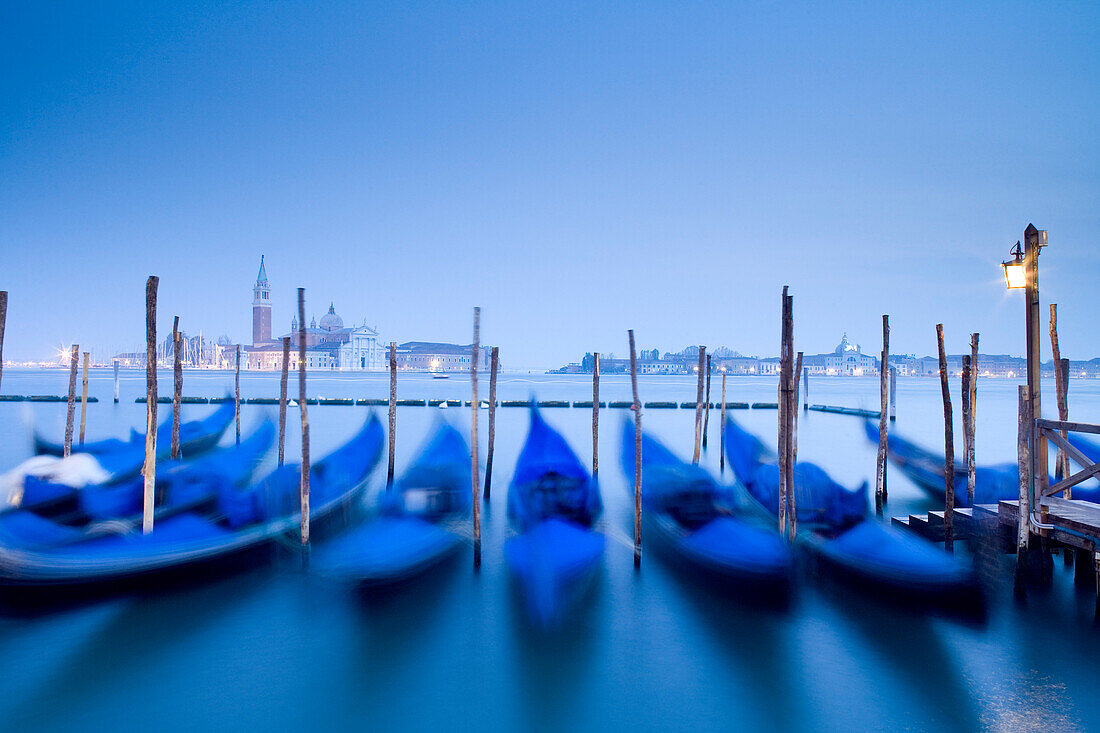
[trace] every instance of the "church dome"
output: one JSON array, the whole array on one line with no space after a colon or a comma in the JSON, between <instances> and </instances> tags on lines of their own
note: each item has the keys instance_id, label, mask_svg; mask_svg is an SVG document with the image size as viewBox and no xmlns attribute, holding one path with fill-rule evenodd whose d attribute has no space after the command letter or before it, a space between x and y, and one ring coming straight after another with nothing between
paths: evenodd
<instances>
[{"instance_id":1,"label":"church dome","mask_svg":"<svg viewBox=\"0 0 1100 733\"><path fill-rule=\"evenodd\" d=\"M323 316L319 324L320 329L328 331L333 331L343 329L344 325L341 317L337 315L334 309L334 305L330 303L330 307L326 315Z\"/></svg>"},{"instance_id":2,"label":"church dome","mask_svg":"<svg viewBox=\"0 0 1100 733\"><path fill-rule=\"evenodd\" d=\"M858 345L852 344L849 340L846 333L844 333L841 341L835 349L833 354L841 354L853 352L859 353L860 349Z\"/></svg>"}]
</instances>

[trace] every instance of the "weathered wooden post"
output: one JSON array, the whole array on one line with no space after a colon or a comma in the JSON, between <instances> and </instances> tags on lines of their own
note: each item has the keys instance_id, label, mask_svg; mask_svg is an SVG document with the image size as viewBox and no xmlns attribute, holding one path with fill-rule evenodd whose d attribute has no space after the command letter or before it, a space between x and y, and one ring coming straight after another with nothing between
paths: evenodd
<instances>
[{"instance_id":1,"label":"weathered wooden post","mask_svg":"<svg viewBox=\"0 0 1100 733\"><path fill-rule=\"evenodd\" d=\"M724 474L724 467L725 463L724 456L724 440L726 421L726 379L727 375L724 369L722 375L721 391L720 426L720 446L719 450L720 464L720 474Z\"/></svg>"},{"instance_id":2,"label":"weathered wooden post","mask_svg":"<svg viewBox=\"0 0 1100 733\"><path fill-rule=\"evenodd\" d=\"M887 456L888 444L887 440L888 420L888 384L887 379L889 371L889 315L883 314L882 321L883 345L880 360L880 404L879 437L876 461L876 479L875 498L876 514L881 517L887 500Z\"/></svg>"},{"instance_id":3,"label":"weathered wooden post","mask_svg":"<svg viewBox=\"0 0 1100 733\"><path fill-rule=\"evenodd\" d=\"M302 459L300 473L300 537L302 546L308 546L310 541L310 506L309 502L310 482L310 447L306 387L306 342L304 310L304 288L297 288L299 324L298 341L299 402L302 429L301 446Z\"/></svg>"},{"instance_id":4,"label":"weathered wooden post","mask_svg":"<svg viewBox=\"0 0 1100 733\"><path fill-rule=\"evenodd\" d=\"M889 367L889 373L890 383L889 390L890 394L889 415L889 419L892 421L896 421L896 397L897 371L896 367Z\"/></svg>"},{"instance_id":5,"label":"weathered wooden post","mask_svg":"<svg viewBox=\"0 0 1100 733\"><path fill-rule=\"evenodd\" d=\"M88 393L88 378L89 360L90 356L89 352L84 352L82 364L82 388L79 442L82 447L85 441L86 416Z\"/></svg>"},{"instance_id":6,"label":"weathered wooden post","mask_svg":"<svg viewBox=\"0 0 1100 733\"><path fill-rule=\"evenodd\" d=\"M635 569L640 568L641 558L641 522L642 464L642 446L641 403L639 399L637 381L637 364L634 333L631 328L628 333L630 356L631 382L632 388L635 431L635 470L634 493L634 563Z\"/></svg>"},{"instance_id":7,"label":"weathered wooden post","mask_svg":"<svg viewBox=\"0 0 1100 733\"><path fill-rule=\"evenodd\" d=\"M173 398L172 429L170 451L170 457L173 461L179 458L179 434L182 387L182 357L180 352L181 338L178 328L179 317L178 315L174 317L173 328L173 349L174 353L173 366Z\"/></svg>"},{"instance_id":8,"label":"weathered wooden post","mask_svg":"<svg viewBox=\"0 0 1100 733\"><path fill-rule=\"evenodd\" d=\"M797 410L799 398L799 392L800 380L803 369L804 352L799 351L796 355L795 366L792 373L793 383L791 393L792 403L790 407L793 425L792 434L792 462L797 464L797 459L798 415Z\"/></svg>"},{"instance_id":9,"label":"weathered wooden post","mask_svg":"<svg viewBox=\"0 0 1100 733\"><path fill-rule=\"evenodd\" d=\"M113 399L116 404L119 402L119 360L115 359L113 362L114 379L113 384L114 387L113 392Z\"/></svg>"},{"instance_id":10,"label":"weathered wooden post","mask_svg":"<svg viewBox=\"0 0 1100 733\"><path fill-rule=\"evenodd\" d=\"M1049 327L1055 377L1057 406L1059 414L1059 420L1064 422L1068 420L1068 409L1065 379L1061 363L1060 348L1057 327L1057 304L1053 303L1049 305L1050 321ZM1068 454L1059 447L1057 452L1056 465L1056 478L1060 480L1069 474ZM1071 499L1071 489L1067 488L1063 494L1066 499ZM1059 432L1063 438L1067 438L1067 432L1063 430Z\"/></svg>"},{"instance_id":11,"label":"weathered wooden post","mask_svg":"<svg viewBox=\"0 0 1100 733\"><path fill-rule=\"evenodd\" d=\"M593 385L592 430L592 462L593 478L597 477L598 473L598 435L599 413L599 378L600 380L599 367L600 357L598 352L593 352Z\"/></svg>"},{"instance_id":12,"label":"weathered wooden post","mask_svg":"<svg viewBox=\"0 0 1100 733\"><path fill-rule=\"evenodd\" d=\"M802 370L803 358L803 352L798 352L795 366L792 371L792 383L789 393L788 420L790 424L790 477L788 484L790 490L787 503L789 530L789 536L793 539L797 534L797 502L794 478L794 468L797 463L798 435L797 429L798 413L799 376ZM789 350L793 351L793 341Z\"/></svg>"},{"instance_id":13,"label":"weathered wooden post","mask_svg":"<svg viewBox=\"0 0 1100 733\"><path fill-rule=\"evenodd\" d=\"M489 392L489 400L487 462L485 476L484 501L488 502L490 497L495 438L496 395L497 377L499 362L499 347L493 346L491 350L491 370Z\"/></svg>"},{"instance_id":14,"label":"weathered wooden post","mask_svg":"<svg viewBox=\"0 0 1100 733\"><path fill-rule=\"evenodd\" d=\"M285 436L287 403L289 359L290 337L282 337L282 362L280 388L280 400L278 434L278 465L282 466L284 462Z\"/></svg>"},{"instance_id":15,"label":"weathered wooden post","mask_svg":"<svg viewBox=\"0 0 1100 733\"><path fill-rule=\"evenodd\" d=\"M1032 463L1030 453L1030 438L1032 430L1030 390L1025 384L1018 387L1018 468L1019 474L1018 515L1016 545L1017 560L1015 574L1015 593L1021 597L1026 591L1026 572L1029 535L1030 493L1030 474Z\"/></svg>"},{"instance_id":16,"label":"weathered wooden post","mask_svg":"<svg viewBox=\"0 0 1100 733\"><path fill-rule=\"evenodd\" d=\"M147 411L145 458L143 468L143 518L142 525L143 533L147 534L153 531L155 495L155 483L157 423L157 368L156 305L159 277L151 276L147 279L146 296L146 340L147 354L146 365L147 393L146 397Z\"/></svg>"},{"instance_id":17,"label":"weathered wooden post","mask_svg":"<svg viewBox=\"0 0 1100 733\"><path fill-rule=\"evenodd\" d=\"M235 350L235 441L236 445L240 446L240 366L241 352L240 345L237 344Z\"/></svg>"},{"instance_id":18,"label":"weathered wooden post","mask_svg":"<svg viewBox=\"0 0 1100 733\"><path fill-rule=\"evenodd\" d=\"M699 346L699 353L697 371L697 392L695 422L695 436L693 460L693 464L698 464L700 459L700 453L701 441L703 400L705 373L705 368L706 346Z\"/></svg>"},{"instance_id":19,"label":"weathered wooden post","mask_svg":"<svg viewBox=\"0 0 1100 733\"><path fill-rule=\"evenodd\" d=\"M972 429L972 420L970 396L970 384L972 377L972 362L970 354L964 354L962 358L961 393L961 414L964 443L964 457L968 475L967 490L968 506L974 507L974 486L970 480L970 476L974 474L973 459L973 446L971 441Z\"/></svg>"},{"instance_id":20,"label":"weathered wooden post","mask_svg":"<svg viewBox=\"0 0 1100 733\"><path fill-rule=\"evenodd\" d=\"M782 297L780 370L778 390L778 444L779 450L778 481L778 507L779 531L784 538L791 539L788 503L793 492L793 473L791 435L792 430L790 389L792 385L793 328L792 297L788 295L788 286L784 286Z\"/></svg>"},{"instance_id":21,"label":"weathered wooden post","mask_svg":"<svg viewBox=\"0 0 1100 733\"><path fill-rule=\"evenodd\" d=\"M802 371L803 391L803 411L808 411L809 402L808 401L809 394L808 385L808 367L804 367Z\"/></svg>"},{"instance_id":22,"label":"weathered wooden post","mask_svg":"<svg viewBox=\"0 0 1100 733\"><path fill-rule=\"evenodd\" d=\"M6 316L8 300L8 291L0 291L0 382L2 382L3 360L3 346L6 323Z\"/></svg>"},{"instance_id":23,"label":"weathered wooden post","mask_svg":"<svg viewBox=\"0 0 1100 733\"><path fill-rule=\"evenodd\" d=\"M944 519L945 547L948 552L953 552L954 471L953 436L953 423L948 371L943 336L943 324L936 324L938 347L940 379L944 411L945 429L945 463L944 472L946 497Z\"/></svg>"},{"instance_id":24,"label":"weathered wooden post","mask_svg":"<svg viewBox=\"0 0 1100 733\"><path fill-rule=\"evenodd\" d=\"M473 341L471 348L471 387L472 391L471 404L471 461L472 493L474 543L474 569L480 568L481 556L480 495L478 436L477 432L479 403L478 392L478 364L480 345L480 307L474 307Z\"/></svg>"},{"instance_id":25,"label":"weathered wooden post","mask_svg":"<svg viewBox=\"0 0 1100 733\"><path fill-rule=\"evenodd\" d=\"M702 441L702 447L706 451L708 440L709 417L710 405L711 375L711 354L706 354L706 377L705 398L704 417Z\"/></svg>"},{"instance_id":26,"label":"weathered wooden post","mask_svg":"<svg viewBox=\"0 0 1100 733\"><path fill-rule=\"evenodd\" d=\"M63 450L63 456L67 456L71 454L71 450L73 439L74 426L75 396L77 369L77 359L79 346L75 344L71 346L70 359L70 373L67 406L66 429Z\"/></svg>"},{"instance_id":27,"label":"weathered wooden post","mask_svg":"<svg viewBox=\"0 0 1100 733\"><path fill-rule=\"evenodd\" d=\"M389 347L389 358L390 386L388 408L388 448L387 489L392 488L394 479L395 463L396 417L397 381L396 343L391 341Z\"/></svg>"},{"instance_id":28,"label":"weathered wooden post","mask_svg":"<svg viewBox=\"0 0 1100 733\"><path fill-rule=\"evenodd\" d=\"M975 455L976 447L975 435L976 437L977 389L978 373L979 369L977 356L978 348L978 333L973 333L972 338L972 352L970 356L969 409L969 451L968 460L971 466L968 476L968 491L972 491L976 483L975 479L976 463Z\"/></svg>"}]
</instances>

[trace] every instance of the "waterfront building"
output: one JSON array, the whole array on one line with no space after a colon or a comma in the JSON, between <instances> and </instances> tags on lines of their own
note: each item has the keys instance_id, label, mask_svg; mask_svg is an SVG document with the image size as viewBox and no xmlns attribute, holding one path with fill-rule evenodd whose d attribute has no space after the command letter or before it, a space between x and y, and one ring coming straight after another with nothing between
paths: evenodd
<instances>
[{"instance_id":1,"label":"waterfront building","mask_svg":"<svg viewBox=\"0 0 1100 733\"><path fill-rule=\"evenodd\" d=\"M472 364L472 345L460 345L448 343L411 341L399 345L396 349L397 369L446 373L451 372L469 372ZM478 370L487 370L490 366L490 348L483 346L479 351Z\"/></svg>"},{"instance_id":2,"label":"waterfront building","mask_svg":"<svg viewBox=\"0 0 1100 733\"><path fill-rule=\"evenodd\" d=\"M382 370L386 368L383 350L379 346L377 329L368 326L365 321L359 326L345 327L343 319L335 312L334 303L330 303L328 311L319 322L314 318L305 330L306 369L365 371ZM260 268L253 290L253 344L243 349L246 359L241 367L259 370L277 370L282 368L282 339L271 339L271 308L270 289L264 260L261 256ZM294 314L289 332L283 338L289 337L291 346L288 369L298 369L299 323Z\"/></svg>"}]
</instances>

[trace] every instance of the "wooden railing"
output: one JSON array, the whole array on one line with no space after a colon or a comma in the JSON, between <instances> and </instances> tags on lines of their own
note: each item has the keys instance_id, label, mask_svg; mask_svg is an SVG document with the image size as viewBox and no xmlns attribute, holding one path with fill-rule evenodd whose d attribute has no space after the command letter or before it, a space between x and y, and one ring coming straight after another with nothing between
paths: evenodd
<instances>
[{"instance_id":1,"label":"wooden railing","mask_svg":"<svg viewBox=\"0 0 1100 733\"><path fill-rule=\"evenodd\" d=\"M1036 419L1035 426L1041 456L1046 454L1048 440L1053 443L1073 461L1081 466L1082 470L1063 478L1052 485L1048 485L1050 479L1045 475L1036 476L1036 490L1041 498L1051 497L1100 474L1100 464L1092 461L1070 443L1065 436L1065 432L1077 432L1095 434L1100 434L1100 425L1041 419Z\"/></svg>"}]
</instances>

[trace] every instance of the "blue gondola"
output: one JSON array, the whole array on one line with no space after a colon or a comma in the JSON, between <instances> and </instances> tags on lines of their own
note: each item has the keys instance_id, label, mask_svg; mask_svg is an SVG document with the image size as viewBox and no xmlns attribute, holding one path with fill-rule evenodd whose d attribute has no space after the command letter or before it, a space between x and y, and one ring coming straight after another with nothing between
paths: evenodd
<instances>
[{"instance_id":1,"label":"blue gondola","mask_svg":"<svg viewBox=\"0 0 1100 733\"><path fill-rule=\"evenodd\" d=\"M591 529L602 508L597 484L563 437L549 426L536 408L532 408L530 430L518 460L508 495L508 517L519 534L505 543L506 562L521 589L532 620L537 626L545 628L557 625L591 577L603 554L604 537Z\"/></svg>"},{"instance_id":2,"label":"blue gondola","mask_svg":"<svg viewBox=\"0 0 1100 733\"><path fill-rule=\"evenodd\" d=\"M893 433L887 433L888 458L913 482L942 504L946 501L945 474L945 461L942 453L937 454ZM1019 478L1018 463L1013 462L987 466L975 466L975 504L995 504L1001 501L1019 499ZM969 506L967 492L968 477L965 464L956 459L954 484L955 488L955 507ZM1071 433L1068 441L1093 461L1100 460L1100 446ZM1074 499L1100 502L1100 487L1094 482L1090 484L1074 486L1071 493ZM877 445L879 439L878 426L865 420L865 432L869 440ZM1051 486L1056 482L1050 478Z\"/></svg>"},{"instance_id":3,"label":"blue gondola","mask_svg":"<svg viewBox=\"0 0 1100 733\"><path fill-rule=\"evenodd\" d=\"M767 528L742 516L734 491L726 487L722 487L701 467L682 461L657 440L643 432L642 441L642 514L648 530L678 557L714 577L743 587L747 592L771 597L785 595L789 589L793 571L793 559L789 549L774 527ZM621 455L623 469L632 487L635 473L635 429L632 422L624 420Z\"/></svg>"},{"instance_id":4,"label":"blue gondola","mask_svg":"<svg viewBox=\"0 0 1100 733\"><path fill-rule=\"evenodd\" d=\"M21 479L18 506L50 514L74 512L81 491L87 487L59 478L65 469L65 462L81 461L94 463L94 472L102 477L92 484L105 486L123 483L140 472L145 460L144 436L134 433L130 441L98 441L95 445L100 452L86 453L87 445L75 447L80 456L60 459L41 475L29 475ZM234 416L233 404L224 404L210 415L202 419L180 424L180 455L184 458L196 457L216 446L222 435ZM165 424L158 429L157 457L161 461L169 455L171 428L170 421L167 425L167 434L163 435Z\"/></svg>"},{"instance_id":5,"label":"blue gondola","mask_svg":"<svg viewBox=\"0 0 1100 733\"><path fill-rule=\"evenodd\" d=\"M214 447L236 414L234 402L224 402L207 417L197 420L181 422L179 430L180 454L185 457L191 457ZM146 434L131 428L129 439L109 438L73 446L74 452L89 453L95 455L110 454L140 446L143 455ZM157 429L157 443L158 457L169 456L172 424L171 408L169 414ZM34 433L35 454L63 456L63 444L50 440L39 434L36 429Z\"/></svg>"},{"instance_id":6,"label":"blue gondola","mask_svg":"<svg viewBox=\"0 0 1100 733\"><path fill-rule=\"evenodd\" d=\"M887 437L887 448L890 461L918 486L942 504L946 501L945 474L945 461L942 453L938 455L890 432ZM986 504L1019 498L1018 467L1016 463L989 466L976 466L975 471L975 503ZM960 507L968 506L967 488L968 478L965 463L957 461L954 474L955 506ZM879 440L878 426L870 421L865 421L865 432L869 440L877 445Z\"/></svg>"},{"instance_id":7,"label":"blue gondola","mask_svg":"<svg viewBox=\"0 0 1100 733\"><path fill-rule=\"evenodd\" d=\"M794 470L796 509L799 529L798 544L820 567L862 587L897 596L925 601L970 604L978 598L976 575L970 566L943 552L930 543L883 524L869 516L867 502L867 483L854 490L836 484L819 466L799 461ZM733 420L727 420L724 446L729 464L749 495L773 517L778 511L778 468L773 457L758 439L742 429Z\"/></svg>"},{"instance_id":8,"label":"blue gondola","mask_svg":"<svg viewBox=\"0 0 1100 733\"><path fill-rule=\"evenodd\" d=\"M440 418L410 468L380 497L378 517L322 546L313 555L311 565L325 574L357 582L365 586L384 586L407 580L439 564L456 553L465 541L459 533L470 516L472 501L470 460L470 448L461 433L444 420Z\"/></svg>"},{"instance_id":9,"label":"blue gondola","mask_svg":"<svg viewBox=\"0 0 1100 733\"><path fill-rule=\"evenodd\" d=\"M218 487L216 499L205 507L167 513L156 521L152 533L142 534L140 524L113 522L113 532L105 534L102 525L75 529L26 512L21 515L27 523L19 528L18 541L5 544L0 536L0 585L30 589L73 589L114 586L118 584L151 584L166 574L220 567L229 560L252 556L251 551L265 547L282 534L295 533L300 522L299 465L286 464L244 489L226 484ZM310 468L311 526L321 529L340 512L335 511L359 497L381 452L384 430L374 414L359 433L341 447ZM28 538L38 538L32 547Z\"/></svg>"}]
</instances>

